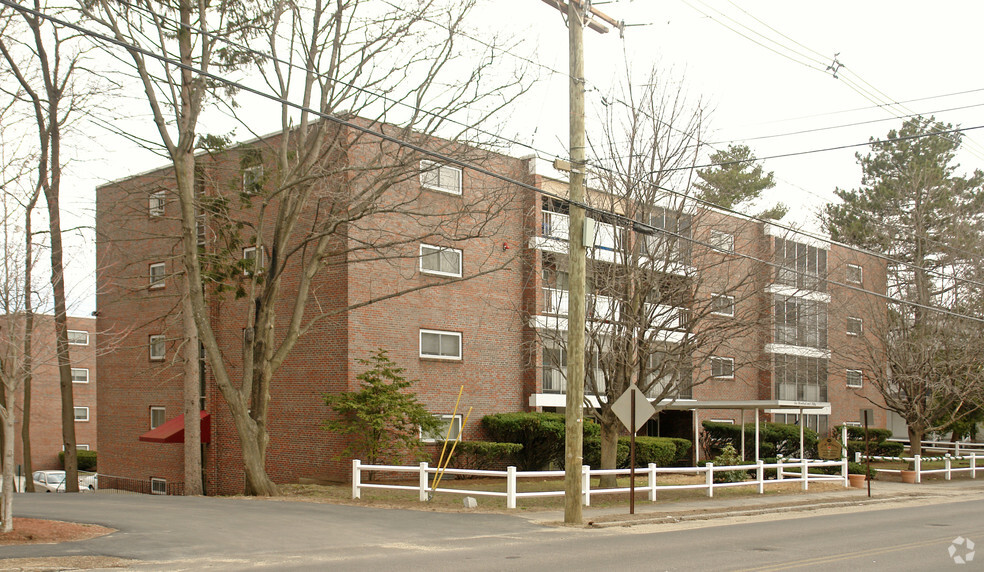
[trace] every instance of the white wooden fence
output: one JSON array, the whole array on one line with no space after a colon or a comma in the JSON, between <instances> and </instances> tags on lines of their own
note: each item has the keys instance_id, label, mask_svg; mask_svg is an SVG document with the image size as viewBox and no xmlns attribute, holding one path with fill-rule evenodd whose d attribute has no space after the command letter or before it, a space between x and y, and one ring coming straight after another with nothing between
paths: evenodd
<instances>
[{"instance_id":1,"label":"white wooden fence","mask_svg":"<svg viewBox=\"0 0 984 572\"><path fill-rule=\"evenodd\" d=\"M940 451L951 454L955 456L968 455L971 453L975 453L984 458L984 443L971 442L931 441L920 441L922 450ZM908 449L910 444L909 440L903 439L888 439L888 441L901 443Z\"/></svg>"},{"instance_id":2,"label":"white wooden fence","mask_svg":"<svg viewBox=\"0 0 984 572\"><path fill-rule=\"evenodd\" d=\"M953 473L969 473L972 479L976 479L976 472L983 469L978 469L977 460L984 457L973 452L967 455L955 456L949 454L935 457L925 457L921 455L915 455L911 457L900 457L870 456L871 461L884 461L906 463L913 467L915 474L915 483L921 483L922 475L933 474L943 474L946 480L951 480ZM944 461L944 469L922 469L922 462ZM876 468L877 472L889 474L901 474L904 469L898 469ZM969 460L969 467L953 467L954 460ZM857 462L863 462L865 456L857 451L856 456Z\"/></svg>"},{"instance_id":3,"label":"white wooden fence","mask_svg":"<svg viewBox=\"0 0 984 572\"><path fill-rule=\"evenodd\" d=\"M705 489L708 497L713 497L715 488L755 486L759 494L764 494L765 485L800 482L802 490L808 490L810 482L839 482L849 487L847 459L828 461L805 459L780 459L775 463L767 464L760 460L752 465L716 466L709 462L701 467L658 467L654 464L636 470L637 476L647 476L647 485L634 487L637 492L647 492L650 501L656 502L658 491L693 489ZM507 508L516 509L518 499L538 497L564 496L564 489L554 490L519 492L516 482L523 478L564 478L564 471L517 471L516 467L510 466L504 471L455 469L445 469L442 474L482 477L499 477L505 479L505 490L492 491L451 488L430 488L430 477L441 470L437 467L431 467L425 462L415 466L367 465L353 459L352 472L352 499L359 499L364 489L378 489L417 491L420 502L427 502L435 492L473 496L505 497ZM631 469L603 470L592 470L587 466L582 466L582 493L584 506L590 506L592 495L629 493L629 487L591 489L591 478L606 475L628 476ZM401 485L394 483L364 483L361 476L363 471L379 471L391 473L417 473L418 485ZM684 485L657 485L658 474L704 474L704 482ZM721 471L755 471L755 479L726 483L714 483L714 474ZM810 474L809 469L823 467L840 467L840 475ZM766 469L776 469L776 479L765 479Z\"/></svg>"}]
</instances>

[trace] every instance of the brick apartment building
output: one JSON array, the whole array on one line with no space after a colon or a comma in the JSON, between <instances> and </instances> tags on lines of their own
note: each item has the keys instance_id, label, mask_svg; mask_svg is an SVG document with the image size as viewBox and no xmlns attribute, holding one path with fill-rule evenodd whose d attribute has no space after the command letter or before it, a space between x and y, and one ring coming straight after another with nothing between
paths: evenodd
<instances>
[{"instance_id":1,"label":"brick apartment building","mask_svg":"<svg viewBox=\"0 0 984 572\"><path fill-rule=\"evenodd\" d=\"M464 386L463 406L474 408L463 439L482 438L478 419L489 413L530 410L557 410L563 408L563 365L542 341L542 332L566 312L559 259L566 257L566 215L556 200L471 170L435 164L424 158L391 191L406 196L417 216L380 215L382 222L348 229L347 240L356 243L377 237L379 228L403 237L424 237L398 247L403 254L382 259L350 260L330 267L318 277L318 309L353 307L368 298L404 289L431 286L343 312L314 324L279 369L271 393L267 470L276 483L294 482L303 477L347 478L347 461L336 458L345 443L321 427L328 414L322 394L357 388L358 360L381 348L417 382L413 389L431 412L460 427L461 417L450 419L459 387ZM778 228L707 210L716 225L733 226L732 248L755 253L739 260L746 293L730 308L717 312L717 319L737 319L751 313L768 318L743 337L742 355L699 356L692 374L705 380L676 402L679 411L664 411L648 431L692 437L695 420L739 418L732 409L693 411L700 402L738 401L830 403L804 422L818 429L858 419L858 409L871 408L872 388L835 364L836 345L850 343L864 332L852 330L855 289L834 286L838 282L883 291L884 271L874 260L805 236L795 240ZM165 168L99 187L97 195L98 327L114 350L99 353L100 474L149 482L161 493L183 479L181 445L140 441L140 436L181 414L179 229L171 168ZM237 434L208 367L201 366L201 401L210 423L204 457L206 489L210 494L242 492L244 480ZM207 197L239 194L262 179L256 166L242 159L257 148L255 144L201 157L199 193ZM484 231L449 245L421 225L422 216L457 210L491 192L499 195L494 219L480 221ZM220 294L206 288L212 320L232 371L241 352L247 301L234 296L231 291ZM523 183L563 195L563 183L537 174L534 161L493 154L484 165ZM813 321L792 319L779 328L771 316L778 301L791 310L799 302L810 305ZM200 245L207 254L225 249L205 218L200 225ZM792 421L798 410L762 409L763 418ZM246 249L234 254L266 265L270 260ZM694 217L693 236L698 241L708 239ZM810 289L795 280L806 273L814 277ZM360 153L350 153L345 160L359 167ZM876 411L876 424L884 426L884 412ZM467 219L449 222L467 228Z\"/></svg>"},{"instance_id":2,"label":"brick apartment building","mask_svg":"<svg viewBox=\"0 0 984 572\"><path fill-rule=\"evenodd\" d=\"M36 470L60 469L59 453L63 450L60 381L54 344L54 316L38 314L34 317L33 354L33 373L31 385L31 399L30 436L32 468ZM72 371L76 442L79 450L97 450L96 318L68 317L69 352ZM15 415L15 464L23 465L22 433L23 413L23 387L16 394Z\"/></svg>"}]
</instances>

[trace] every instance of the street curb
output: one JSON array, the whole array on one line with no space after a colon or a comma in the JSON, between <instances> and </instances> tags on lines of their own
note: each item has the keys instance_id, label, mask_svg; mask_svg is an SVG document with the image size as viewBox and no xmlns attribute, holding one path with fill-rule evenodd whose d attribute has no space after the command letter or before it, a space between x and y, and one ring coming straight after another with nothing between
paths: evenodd
<instances>
[{"instance_id":1,"label":"street curb","mask_svg":"<svg viewBox=\"0 0 984 572\"><path fill-rule=\"evenodd\" d=\"M665 515L598 522L594 521L588 521L585 527L595 529L618 527L627 527L640 524L668 524L692 521L699 521L733 517L752 516L780 512L801 512L831 508L839 508L869 505L928 498L933 495L899 495L901 496L844 501L837 501L767 507L751 509L713 511L695 514Z\"/></svg>"}]
</instances>

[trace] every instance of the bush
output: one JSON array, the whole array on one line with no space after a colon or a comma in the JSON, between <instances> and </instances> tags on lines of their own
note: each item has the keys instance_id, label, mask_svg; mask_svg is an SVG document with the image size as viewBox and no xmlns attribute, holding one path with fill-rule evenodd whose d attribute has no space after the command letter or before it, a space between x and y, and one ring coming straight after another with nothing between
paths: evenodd
<instances>
[{"instance_id":1,"label":"bush","mask_svg":"<svg viewBox=\"0 0 984 572\"><path fill-rule=\"evenodd\" d=\"M883 442L892 437L892 431L888 429L878 428L869 428L868 433L870 441L878 443ZM864 441L865 431L863 427L853 426L847 426L848 440L860 441ZM843 426L837 426L834 428L839 435Z\"/></svg>"},{"instance_id":2,"label":"bush","mask_svg":"<svg viewBox=\"0 0 984 572\"><path fill-rule=\"evenodd\" d=\"M521 452L523 445L515 443L505 443L486 441L459 441L455 447L454 442L447 442L445 451L450 452L454 448L453 453L445 453L452 455L447 467L462 469L489 470L500 470L504 467L513 464L517 455ZM439 442L437 451L435 455L435 465L441 450L445 448L444 442Z\"/></svg>"},{"instance_id":3,"label":"bush","mask_svg":"<svg viewBox=\"0 0 984 572\"><path fill-rule=\"evenodd\" d=\"M522 450L515 455L519 470L528 471L545 470L552 464L563 465L565 437L565 419L563 414L546 412L517 412L486 415L482 420L482 424L490 438L495 442L517 443L523 445ZM600 434L600 425L585 418L583 425L584 441L595 438Z\"/></svg>"},{"instance_id":4,"label":"bush","mask_svg":"<svg viewBox=\"0 0 984 572\"><path fill-rule=\"evenodd\" d=\"M83 471L96 471L97 467L97 452L92 450L77 450L77 469ZM64 470L64 450L58 453L59 462Z\"/></svg>"},{"instance_id":5,"label":"bush","mask_svg":"<svg viewBox=\"0 0 984 572\"><path fill-rule=\"evenodd\" d=\"M600 437L592 437L584 439L583 446L583 463L596 470L601 468L601 442ZM623 467L628 466L630 451L629 444L620 440L617 444L616 457L616 467Z\"/></svg>"},{"instance_id":6,"label":"bush","mask_svg":"<svg viewBox=\"0 0 984 572\"><path fill-rule=\"evenodd\" d=\"M676 450L674 460L675 463L685 460L688 456L693 445L690 440L681 438L666 438L674 443Z\"/></svg>"},{"instance_id":7,"label":"bush","mask_svg":"<svg viewBox=\"0 0 984 572\"><path fill-rule=\"evenodd\" d=\"M668 438L654 437L642 437L636 436L636 467L646 467L650 463L654 463L658 466L665 467L672 465L679 459L677 455L677 444ZM620 447L624 442L626 449L630 451L630 437L622 437L618 439ZM630 459L627 457L624 463L619 464L620 469L628 467Z\"/></svg>"},{"instance_id":8,"label":"bush","mask_svg":"<svg viewBox=\"0 0 984 572\"><path fill-rule=\"evenodd\" d=\"M730 466L739 465L743 463L734 447L729 444L724 446L721 454L714 458L713 463L716 466ZM740 482L745 480L747 475L747 470L735 470L733 471L715 471L713 481L716 483L721 483Z\"/></svg>"},{"instance_id":9,"label":"bush","mask_svg":"<svg viewBox=\"0 0 984 572\"><path fill-rule=\"evenodd\" d=\"M904 446L902 443L886 441L880 442L870 442L868 446L869 454L875 456L898 457L904 453ZM848 441L848 456L853 459L856 452L863 454L865 453L865 441Z\"/></svg>"},{"instance_id":10,"label":"bush","mask_svg":"<svg viewBox=\"0 0 984 572\"><path fill-rule=\"evenodd\" d=\"M848 463L848 470L849 474L856 474L865 475L866 464L858 463L852 461ZM868 474L868 479L875 479L876 470L872 468Z\"/></svg>"},{"instance_id":11,"label":"bush","mask_svg":"<svg viewBox=\"0 0 984 572\"><path fill-rule=\"evenodd\" d=\"M709 456L729 445L736 450L741 450L742 431L744 434L746 451L754 451L755 443L755 424L745 424L743 428L738 425L703 421L705 443L710 450L704 452ZM799 426L795 425L768 422L760 424L760 456L764 457L781 455L786 456L799 455L799 440L800 430ZM807 427L804 431L804 446L806 454L815 454L818 438L817 433Z\"/></svg>"}]
</instances>

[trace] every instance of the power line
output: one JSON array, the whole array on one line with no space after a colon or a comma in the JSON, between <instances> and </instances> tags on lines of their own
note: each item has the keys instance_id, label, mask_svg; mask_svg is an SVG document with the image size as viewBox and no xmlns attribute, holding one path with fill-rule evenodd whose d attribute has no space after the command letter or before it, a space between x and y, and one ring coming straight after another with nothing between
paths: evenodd
<instances>
[{"instance_id":1,"label":"power line","mask_svg":"<svg viewBox=\"0 0 984 572\"><path fill-rule=\"evenodd\" d=\"M616 220L637 233L652 235L659 233L696 244L716 251L723 252L718 246L662 229L617 213L604 210L587 204L575 202L537 187L456 158L357 124L317 110L312 109L207 71L200 70L169 57L106 35L30 8L19 5L10 0L0 0L1 4L76 31L84 35L127 50L131 50L140 54L191 72L203 77L311 114L333 123L443 161L490 177L568 204L578 206L610 220ZM881 298L892 302L938 312L947 315L984 323L984 318L960 314L946 309L928 306L831 280L825 280L830 284ZM775 268L785 268L773 262L763 260L745 253L729 252L734 255ZM737 215L750 220L765 221L691 197L690 199ZM683 193L662 187L656 187L661 190L685 197ZM932 135L922 134L898 139L910 139ZM955 132L962 128L940 132L935 134ZM867 254L863 249L848 247L853 250ZM794 233L805 234L795 229L787 229ZM808 273L792 270L804 276Z\"/></svg>"}]
</instances>

